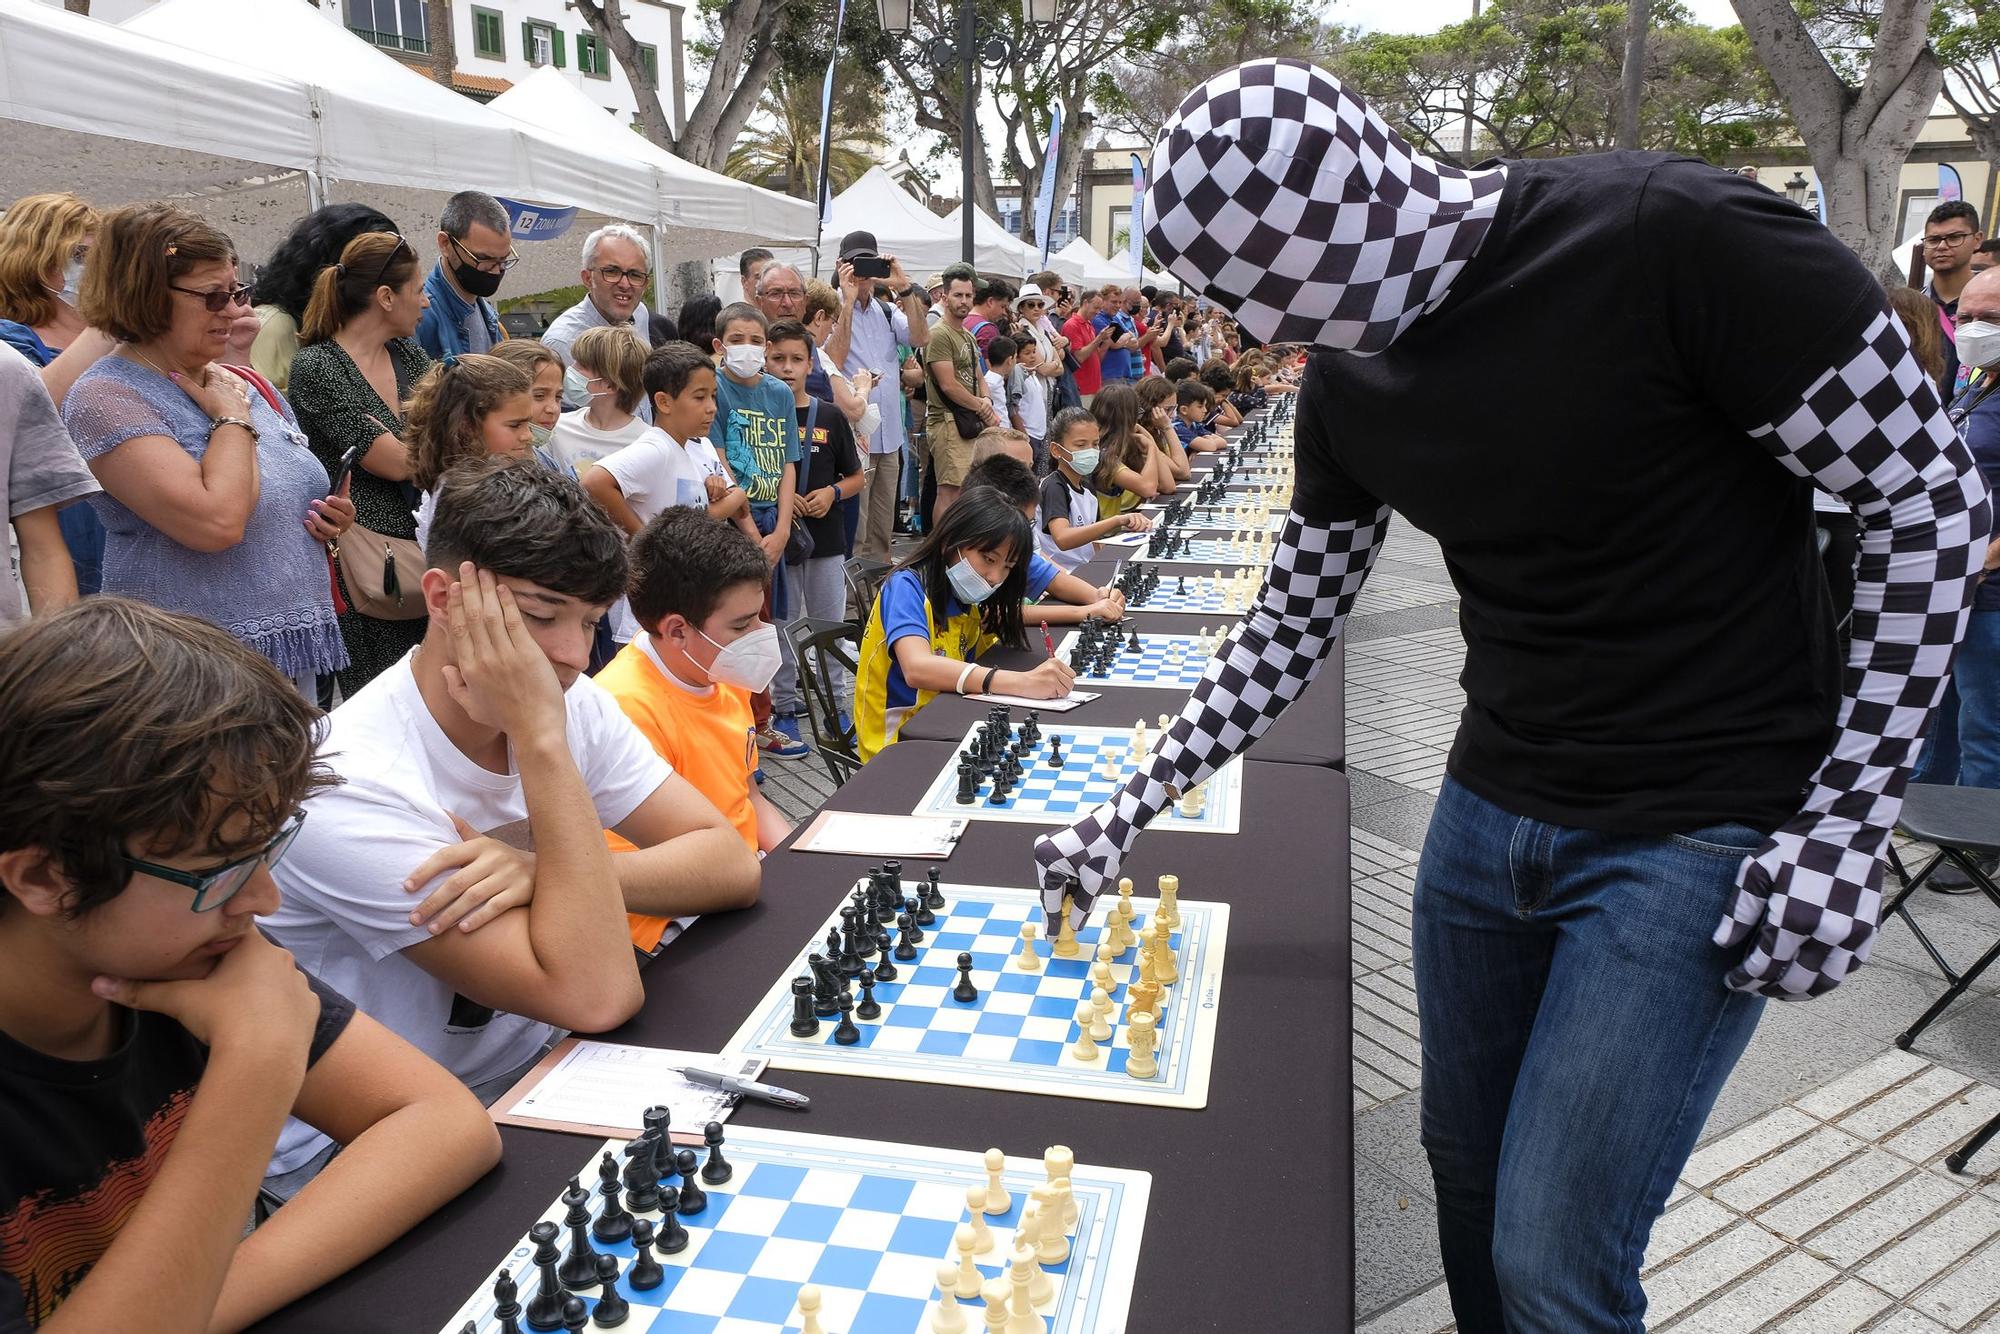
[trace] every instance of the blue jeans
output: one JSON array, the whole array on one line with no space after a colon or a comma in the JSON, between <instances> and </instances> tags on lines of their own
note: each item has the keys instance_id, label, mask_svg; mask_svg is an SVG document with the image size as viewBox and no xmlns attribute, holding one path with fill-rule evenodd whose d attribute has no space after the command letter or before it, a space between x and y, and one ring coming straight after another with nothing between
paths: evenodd
<instances>
[{"instance_id":1,"label":"blue jeans","mask_svg":"<svg viewBox=\"0 0 2000 1334\"><path fill-rule=\"evenodd\" d=\"M1958 663L1963 660L1966 651L1962 646L1955 661L1953 676L1947 678L1944 691L1933 713L1910 781L1951 786L1960 783L1961 760L1961 700L1957 685Z\"/></svg>"},{"instance_id":2,"label":"blue jeans","mask_svg":"<svg viewBox=\"0 0 2000 1334\"><path fill-rule=\"evenodd\" d=\"M1607 834L1516 817L1447 778L1432 817L1414 891L1414 959L1422 1032L1421 1135L1435 1178L1443 1259L1457 1325L1465 1334L1644 1330L1645 1298L1638 1275L1649 1234L1726 1078L1754 1031L1763 1000L1726 990L1722 978L1741 950L1718 949L1709 938L1728 906L1739 863L1763 838L1746 825L1729 824L1668 836Z\"/></svg>"},{"instance_id":3,"label":"blue jeans","mask_svg":"<svg viewBox=\"0 0 2000 1334\"><path fill-rule=\"evenodd\" d=\"M1957 693L1957 737L1959 745L1959 781L1966 786L2000 788L2000 611L1973 611L1953 665L1952 681Z\"/></svg>"}]
</instances>

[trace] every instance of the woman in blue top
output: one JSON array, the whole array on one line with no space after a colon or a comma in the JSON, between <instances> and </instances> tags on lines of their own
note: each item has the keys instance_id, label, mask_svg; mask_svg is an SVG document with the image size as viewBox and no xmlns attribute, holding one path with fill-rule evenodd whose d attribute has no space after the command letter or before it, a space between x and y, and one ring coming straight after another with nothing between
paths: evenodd
<instances>
[{"instance_id":1,"label":"woman in blue top","mask_svg":"<svg viewBox=\"0 0 2000 1334\"><path fill-rule=\"evenodd\" d=\"M355 511L344 495L330 495L327 471L310 452L281 396L266 393L213 361L227 341L231 324L248 309L229 238L190 212L160 203L121 208L104 219L83 285L83 314L123 346L79 377L62 406L65 425L105 491L91 499L107 529L102 589L208 619L275 663L312 698L315 676L344 667L347 659L335 618L324 545L351 525Z\"/></svg>"}]
</instances>

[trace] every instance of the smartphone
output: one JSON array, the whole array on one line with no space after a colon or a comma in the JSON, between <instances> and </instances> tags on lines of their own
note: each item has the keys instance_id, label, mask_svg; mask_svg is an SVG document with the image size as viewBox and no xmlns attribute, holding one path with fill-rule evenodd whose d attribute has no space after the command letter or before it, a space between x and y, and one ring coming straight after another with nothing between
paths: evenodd
<instances>
[{"instance_id":1,"label":"smartphone","mask_svg":"<svg viewBox=\"0 0 2000 1334\"><path fill-rule=\"evenodd\" d=\"M352 471L362 451L362 446L356 445L345 452L340 461L332 482L329 494L338 494Z\"/></svg>"},{"instance_id":2,"label":"smartphone","mask_svg":"<svg viewBox=\"0 0 2000 1334\"><path fill-rule=\"evenodd\" d=\"M851 261L852 272L857 278L886 279L890 276L890 265L888 260L880 256L859 255Z\"/></svg>"}]
</instances>

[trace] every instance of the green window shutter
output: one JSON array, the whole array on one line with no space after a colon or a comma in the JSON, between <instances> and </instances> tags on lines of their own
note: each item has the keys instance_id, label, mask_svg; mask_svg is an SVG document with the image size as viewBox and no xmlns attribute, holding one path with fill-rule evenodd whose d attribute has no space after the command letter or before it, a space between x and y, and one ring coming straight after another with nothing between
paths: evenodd
<instances>
[{"instance_id":1,"label":"green window shutter","mask_svg":"<svg viewBox=\"0 0 2000 1334\"><path fill-rule=\"evenodd\" d=\"M653 84L657 89L659 82L657 55L657 48L650 44L640 44L638 48L640 64Z\"/></svg>"},{"instance_id":2,"label":"green window shutter","mask_svg":"<svg viewBox=\"0 0 2000 1334\"><path fill-rule=\"evenodd\" d=\"M566 64L565 35L560 29L551 31L553 50L553 64L558 68L564 68Z\"/></svg>"},{"instance_id":3,"label":"green window shutter","mask_svg":"<svg viewBox=\"0 0 2000 1334\"><path fill-rule=\"evenodd\" d=\"M535 24L525 20L522 24L522 47L524 58L532 62L535 50L534 33Z\"/></svg>"}]
</instances>

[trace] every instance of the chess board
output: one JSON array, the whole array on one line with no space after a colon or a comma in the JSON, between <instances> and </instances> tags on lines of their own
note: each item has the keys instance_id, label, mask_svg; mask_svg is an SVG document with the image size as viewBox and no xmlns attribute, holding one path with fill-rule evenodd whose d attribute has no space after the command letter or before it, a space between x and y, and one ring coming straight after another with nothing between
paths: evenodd
<instances>
[{"instance_id":1,"label":"chess board","mask_svg":"<svg viewBox=\"0 0 2000 1334\"><path fill-rule=\"evenodd\" d=\"M1244 523L1240 509L1233 503L1195 505L1189 512L1191 524L1200 528L1228 532L1240 527L1253 530L1260 528L1275 533L1280 530L1289 511L1284 508L1268 510L1250 517L1249 523ZM1140 511L1156 521L1166 508L1165 502L1143 504ZM1139 544L1143 546L1146 534L1138 534Z\"/></svg>"},{"instance_id":2,"label":"chess board","mask_svg":"<svg viewBox=\"0 0 2000 1334\"><path fill-rule=\"evenodd\" d=\"M1104 895L1077 937L1080 952L1073 958L1053 958L1049 940L1036 941L1043 968L1031 974L1014 966L1023 923L1043 924L1039 896L1031 890L941 884L948 905L925 932L917 960L897 963L898 980L872 988L884 1011L876 1020L854 1020L862 1039L851 1047L833 1042L834 1020L822 1020L819 1034L802 1038L791 1034L791 978L809 973L805 957L825 942L816 940L799 954L728 1044L727 1051L763 1057L779 1068L1196 1109L1206 1104L1228 923L1228 905L1179 900L1180 925L1170 936L1180 980L1168 987L1157 1031L1157 1076L1143 1081L1124 1073L1129 1050L1124 1023L1128 986L1138 978L1136 946L1111 962L1114 1037L1093 1062L1079 1061L1070 1049L1078 1035L1075 1013L1090 989L1095 953L1118 895ZM978 1000L961 1004L951 998L959 952L971 952ZM1157 903L1135 900L1140 924L1151 920Z\"/></svg>"},{"instance_id":3,"label":"chess board","mask_svg":"<svg viewBox=\"0 0 2000 1334\"><path fill-rule=\"evenodd\" d=\"M958 804L957 755L945 764L911 814L1047 825L1067 823L1111 797L1136 772L1137 764L1130 754L1130 730L1074 726L1056 720L1045 724L1043 733L1024 762L1027 766L1018 784L1000 804L990 803L991 779L983 779L972 804ZM1224 834L1238 833L1241 814L1241 758L1233 759L1206 782L1204 808L1195 816L1182 815L1177 803L1162 811L1148 827L1153 830ZM1050 739L1060 737L1063 763L1059 770L1049 763ZM980 725L973 725L958 745L961 753L970 747Z\"/></svg>"},{"instance_id":4,"label":"chess board","mask_svg":"<svg viewBox=\"0 0 2000 1334\"><path fill-rule=\"evenodd\" d=\"M1149 554L1143 541L1135 546L1133 560L1166 563L1187 563L1205 565L1264 565L1269 562L1259 556L1258 544L1251 540L1238 541L1231 537L1195 537L1187 542L1185 551L1176 546L1176 554L1169 557L1154 557Z\"/></svg>"},{"instance_id":5,"label":"chess board","mask_svg":"<svg viewBox=\"0 0 2000 1334\"><path fill-rule=\"evenodd\" d=\"M707 1207L682 1219L690 1244L676 1255L657 1255L664 1281L652 1290L632 1290L627 1272L636 1252L628 1241L591 1244L620 1262L619 1292L631 1306L621 1330L640 1334L797 1334L797 1291L809 1281L822 1290L822 1326L842 1334L927 1334L938 1301L938 1267L954 1258L953 1235L968 1219L966 1188L988 1180L980 1155L949 1150L733 1127L722 1150L735 1171L728 1183L705 1187ZM1078 1213L1070 1256L1061 1264L1042 1266L1056 1287L1051 1301L1037 1308L1051 1334L1110 1334L1126 1330L1132 1282L1151 1182L1148 1172L1077 1165L1070 1178ZM514 1276L523 1308L540 1286L531 1241L524 1236L437 1334L498 1334L491 1287L503 1269ZM1040 1161L1009 1157L1001 1180L1013 1198L1006 1214L987 1216L995 1245L974 1258L983 1280L1003 1277L1028 1191L1048 1181ZM623 1164L623 1141L597 1144L579 1165L578 1182L592 1191L592 1216L602 1211L596 1188L599 1156L608 1150ZM559 1198L537 1221L563 1222L566 1210ZM980 1302L963 1303L970 1330L980 1328ZM597 1287L576 1292L594 1312ZM635 1215L659 1223L658 1211Z\"/></svg>"},{"instance_id":6,"label":"chess board","mask_svg":"<svg viewBox=\"0 0 2000 1334\"><path fill-rule=\"evenodd\" d=\"M1103 674L1079 672L1077 679L1082 686L1124 686L1168 689L1185 693L1199 682L1210 657L1198 635L1141 632L1137 652L1122 647L1117 658ZM1057 655L1070 662L1079 635L1073 631L1057 646Z\"/></svg>"},{"instance_id":7,"label":"chess board","mask_svg":"<svg viewBox=\"0 0 2000 1334\"><path fill-rule=\"evenodd\" d=\"M1242 616L1244 611L1230 609L1228 580L1216 580L1212 574L1187 575L1185 589L1181 589L1181 576L1163 572L1159 585L1142 601L1128 598L1127 609L1161 612L1217 613L1229 616Z\"/></svg>"}]
</instances>

